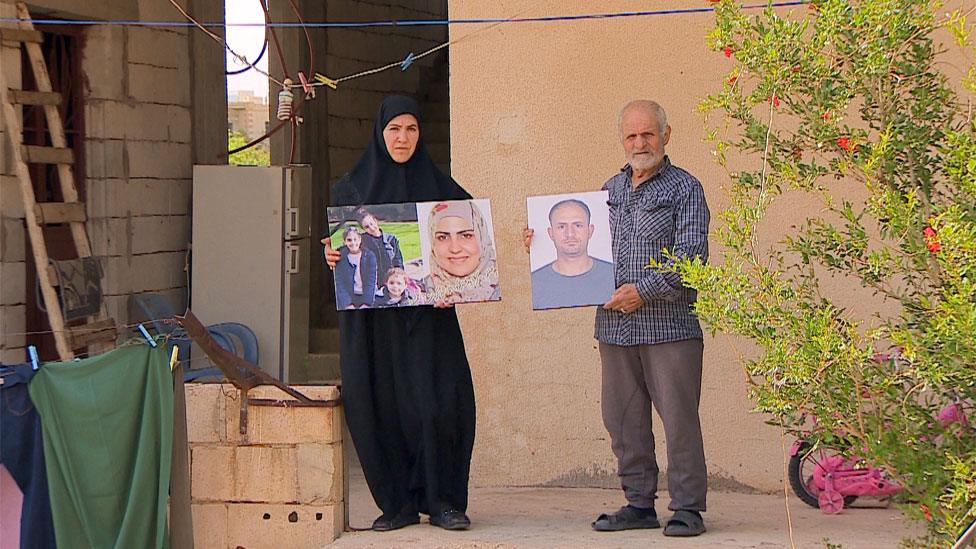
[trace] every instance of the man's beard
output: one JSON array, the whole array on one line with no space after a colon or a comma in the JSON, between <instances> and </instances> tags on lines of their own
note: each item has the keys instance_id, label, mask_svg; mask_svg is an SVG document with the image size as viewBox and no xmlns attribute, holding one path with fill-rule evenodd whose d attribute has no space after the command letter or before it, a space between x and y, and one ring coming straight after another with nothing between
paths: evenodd
<instances>
[{"instance_id":1,"label":"man's beard","mask_svg":"<svg viewBox=\"0 0 976 549\"><path fill-rule=\"evenodd\" d=\"M631 168L638 171L646 171L655 167L659 159L654 154L650 152L646 154L638 154L632 155L629 161Z\"/></svg>"}]
</instances>

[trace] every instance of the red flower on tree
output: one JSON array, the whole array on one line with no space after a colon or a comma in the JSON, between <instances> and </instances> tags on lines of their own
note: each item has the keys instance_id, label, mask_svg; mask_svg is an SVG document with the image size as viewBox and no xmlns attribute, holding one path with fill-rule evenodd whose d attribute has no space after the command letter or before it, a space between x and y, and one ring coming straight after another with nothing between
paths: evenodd
<instances>
[{"instance_id":1,"label":"red flower on tree","mask_svg":"<svg viewBox=\"0 0 976 549\"><path fill-rule=\"evenodd\" d=\"M730 85L734 84L737 80L737 75L731 75L727 82Z\"/></svg>"},{"instance_id":2,"label":"red flower on tree","mask_svg":"<svg viewBox=\"0 0 976 549\"><path fill-rule=\"evenodd\" d=\"M729 59L732 55L733 51L731 47L730 46L726 46L723 50L724 55Z\"/></svg>"},{"instance_id":3,"label":"red flower on tree","mask_svg":"<svg viewBox=\"0 0 976 549\"><path fill-rule=\"evenodd\" d=\"M769 99L769 100L775 108L776 107L780 106L780 100L776 94L773 94Z\"/></svg>"},{"instance_id":4,"label":"red flower on tree","mask_svg":"<svg viewBox=\"0 0 976 549\"><path fill-rule=\"evenodd\" d=\"M927 226L923 231L923 235L925 239L927 249L933 253L938 252L941 248L941 244L938 239L937 233L931 226Z\"/></svg>"},{"instance_id":5,"label":"red flower on tree","mask_svg":"<svg viewBox=\"0 0 976 549\"><path fill-rule=\"evenodd\" d=\"M850 138L847 136L841 136L836 139L837 145L842 149L849 152L851 151L851 147Z\"/></svg>"},{"instance_id":6,"label":"red flower on tree","mask_svg":"<svg viewBox=\"0 0 976 549\"><path fill-rule=\"evenodd\" d=\"M826 110L822 115L821 117L824 121L828 121L829 120L831 115L829 110Z\"/></svg>"}]
</instances>

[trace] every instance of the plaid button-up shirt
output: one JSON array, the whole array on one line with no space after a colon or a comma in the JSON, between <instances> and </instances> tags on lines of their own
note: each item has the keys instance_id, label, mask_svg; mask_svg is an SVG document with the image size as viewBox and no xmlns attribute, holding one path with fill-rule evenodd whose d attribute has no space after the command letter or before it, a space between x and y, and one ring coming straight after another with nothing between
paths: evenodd
<instances>
[{"instance_id":1,"label":"plaid button-up shirt","mask_svg":"<svg viewBox=\"0 0 976 549\"><path fill-rule=\"evenodd\" d=\"M707 261L708 249L707 237L710 216L701 183L691 174L675 166L665 157L662 166L654 176L633 188L629 165L605 183L602 189L609 191L610 221L616 287L632 282L645 304L633 313L626 314L597 307L594 336L602 343L624 346L661 343L702 338L702 329L691 309L697 292L682 285L679 275L645 267L652 258L665 265L664 248L681 257L698 256Z\"/></svg>"}]
</instances>

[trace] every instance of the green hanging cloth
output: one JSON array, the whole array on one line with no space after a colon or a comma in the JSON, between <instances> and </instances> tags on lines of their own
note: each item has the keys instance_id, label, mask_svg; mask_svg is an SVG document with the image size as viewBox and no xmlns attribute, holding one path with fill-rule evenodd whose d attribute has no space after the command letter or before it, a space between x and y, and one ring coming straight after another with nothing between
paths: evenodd
<instances>
[{"instance_id":1,"label":"green hanging cloth","mask_svg":"<svg viewBox=\"0 0 976 549\"><path fill-rule=\"evenodd\" d=\"M167 526L167 502L172 460L173 428L173 383L167 354L163 346L128 345L104 354L79 361L44 363L29 385L29 393L41 417L52 513L58 547L102 549L165 548L169 545Z\"/></svg>"}]
</instances>

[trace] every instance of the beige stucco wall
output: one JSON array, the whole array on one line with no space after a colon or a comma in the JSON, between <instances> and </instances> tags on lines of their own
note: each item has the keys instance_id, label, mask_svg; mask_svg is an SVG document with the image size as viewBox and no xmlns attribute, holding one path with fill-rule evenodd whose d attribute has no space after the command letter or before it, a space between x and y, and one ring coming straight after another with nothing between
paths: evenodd
<instances>
[{"instance_id":1,"label":"beige stucco wall","mask_svg":"<svg viewBox=\"0 0 976 549\"><path fill-rule=\"evenodd\" d=\"M511 23L480 32L451 46L451 120L453 176L476 196L491 198L503 285L502 303L458 307L477 390L478 432L471 480L478 485L617 485L614 460L600 414L600 364L593 333L593 309L531 312L528 256L522 250L520 232L526 221L525 198L531 195L596 190L625 163L615 128L617 110L627 100L642 97L658 99L667 109L673 131L668 151L673 162L701 178L713 214L724 206L724 174L712 160L708 146L702 142L703 122L694 110L699 99L720 85L732 63L722 55L707 51L705 34L714 16L704 13L553 23ZM705 340L705 366L701 410L711 486L770 491L782 487L783 455L779 433L750 412L743 372L728 338L722 335ZM652 5L638 1L504 1L487 3L452 0L449 4L451 18L530 16L693 7L703 7L700 1L679 0ZM471 24L451 27L453 40L479 29ZM664 435L658 437L659 461L665 463Z\"/></svg>"}]
</instances>

